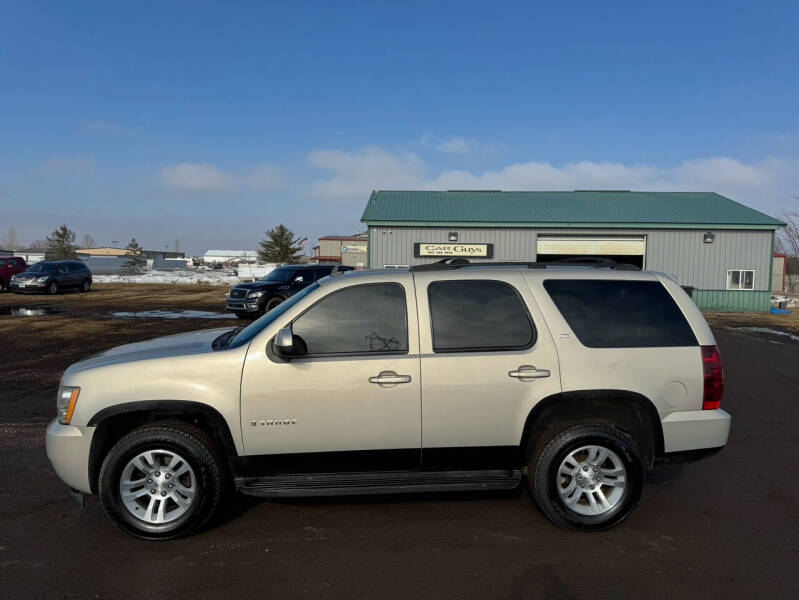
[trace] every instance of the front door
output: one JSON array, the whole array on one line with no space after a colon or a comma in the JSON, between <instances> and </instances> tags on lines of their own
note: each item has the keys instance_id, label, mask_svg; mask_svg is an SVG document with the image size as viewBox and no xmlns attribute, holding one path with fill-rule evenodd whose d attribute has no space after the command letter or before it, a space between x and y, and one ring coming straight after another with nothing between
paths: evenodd
<instances>
[{"instance_id":1,"label":"front door","mask_svg":"<svg viewBox=\"0 0 799 600\"><path fill-rule=\"evenodd\" d=\"M415 299L411 280L408 274L404 283L393 281L355 285L342 281L324 286L329 292L301 314L286 317L295 337L295 346L305 351L287 362L280 359L265 347L250 346L244 368L241 389L242 432L248 461L259 464L260 472L336 472L419 468L421 441L421 395Z\"/></svg>"},{"instance_id":2,"label":"front door","mask_svg":"<svg viewBox=\"0 0 799 600\"><path fill-rule=\"evenodd\" d=\"M471 469L520 467L521 462L519 448L526 419L533 406L542 399L561 390L557 355L552 338L526 283L517 270L485 278L478 269L415 273L419 313L431 315L431 323L421 327L423 418L423 468Z\"/></svg>"}]
</instances>

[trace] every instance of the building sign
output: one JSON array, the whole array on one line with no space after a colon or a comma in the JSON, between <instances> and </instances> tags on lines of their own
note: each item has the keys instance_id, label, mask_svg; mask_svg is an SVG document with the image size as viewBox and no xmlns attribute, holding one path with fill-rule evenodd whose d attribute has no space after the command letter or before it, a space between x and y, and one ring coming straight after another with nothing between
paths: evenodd
<instances>
[{"instance_id":1,"label":"building sign","mask_svg":"<svg viewBox=\"0 0 799 600\"><path fill-rule=\"evenodd\" d=\"M363 245L352 245L346 246L346 245L341 247L341 253L367 253L367 246Z\"/></svg>"},{"instance_id":2,"label":"building sign","mask_svg":"<svg viewBox=\"0 0 799 600\"><path fill-rule=\"evenodd\" d=\"M493 258L493 244L476 244L454 243L414 243L414 253L415 257L462 257Z\"/></svg>"}]
</instances>

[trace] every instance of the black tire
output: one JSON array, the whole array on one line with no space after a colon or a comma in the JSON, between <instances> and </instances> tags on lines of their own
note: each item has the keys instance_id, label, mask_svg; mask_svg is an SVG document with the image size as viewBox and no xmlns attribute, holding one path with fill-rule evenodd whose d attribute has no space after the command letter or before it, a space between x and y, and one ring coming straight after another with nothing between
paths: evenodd
<instances>
[{"instance_id":1,"label":"black tire","mask_svg":"<svg viewBox=\"0 0 799 600\"><path fill-rule=\"evenodd\" d=\"M8 288L7 287L4 281L0 279L0 293L6 292Z\"/></svg>"},{"instance_id":2,"label":"black tire","mask_svg":"<svg viewBox=\"0 0 799 600\"><path fill-rule=\"evenodd\" d=\"M57 294L59 290L58 285L56 282L51 282L48 286L47 290L48 294L52 295L56 295Z\"/></svg>"},{"instance_id":3,"label":"black tire","mask_svg":"<svg viewBox=\"0 0 799 600\"><path fill-rule=\"evenodd\" d=\"M528 462L528 484L534 500L546 517L559 526L582 531L598 531L612 528L628 517L640 499L644 476L644 470L640 450L629 436L612 426L593 424L573 426L559 432L547 442L538 445ZM586 446L598 446L612 451L625 467L625 484L620 497L612 508L601 514L586 515L570 508L560 496L559 486L566 484L570 486L569 479L558 474L561 464L570 454ZM587 509L588 493L582 491L575 506L581 505ZM613 493L614 487L603 483L598 485L603 492ZM582 470L575 471L582 475Z\"/></svg>"},{"instance_id":4,"label":"black tire","mask_svg":"<svg viewBox=\"0 0 799 600\"><path fill-rule=\"evenodd\" d=\"M106 455L99 474L98 487L100 503L108 516L117 526L130 535L147 540L166 540L190 535L200 530L213 516L220 503L224 486L223 464L211 439L201 430L181 422L163 422L137 428L122 438ZM183 515L170 522L159 524L153 524L134 516L126 507L122 500L120 490L120 480L127 465L135 456L148 450L164 450L175 453L186 460L196 477L196 488L192 482L195 496L189 507Z\"/></svg>"},{"instance_id":5,"label":"black tire","mask_svg":"<svg viewBox=\"0 0 799 600\"><path fill-rule=\"evenodd\" d=\"M281 297L273 297L266 300L264 305L262 314L266 313L281 304L285 300Z\"/></svg>"},{"instance_id":6,"label":"black tire","mask_svg":"<svg viewBox=\"0 0 799 600\"><path fill-rule=\"evenodd\" d=\"M88 278L82 282L80 289L80 291L85 293L90 291L91 286L91 282Z\"/></svg>"}]
</instances>

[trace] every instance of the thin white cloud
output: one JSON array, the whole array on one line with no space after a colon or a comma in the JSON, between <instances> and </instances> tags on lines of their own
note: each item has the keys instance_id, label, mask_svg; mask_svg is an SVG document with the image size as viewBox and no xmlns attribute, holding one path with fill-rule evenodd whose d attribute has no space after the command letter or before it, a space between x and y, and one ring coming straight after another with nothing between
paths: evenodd
<instances>
[{"instance_id":1,"label":"thin white cloud","mask_svg":"<svg viewBox=\"0 0 799 600\"><path fill-rule=\"evenodd\" d=\"M85 177L95 174L96 166L94 161L91 157L69 156L53 157L40 165L39 171L46 174L57 175L64 175L80 177Z\"/></svg>"},{"instance_id":2,"label":"thin white cloud","mask_svg":"<svg viewBox=\"0 0 799 600\"><path fill-rule=\"evenodd\" d=\"M210 191L227 189L232 187L233 181L232 177L227 173L210 164L204 163L197 163L183 162L162 169L161 176L162 182L168 187L179 189L195 191Z\"/></svg>"},{"instance_id":3,"label":"thin white cloud","mask_svg":"<svg viewBox=\"0 0 799 600\"><path fill-rule=\"evenodd\" d=\"M498 151L495 145L474 138L470 138L459 136L454 136L443 138L429 131L421 136L421 144L426 147L432 148L439 153L449 155L467 155L472 154L483 155L494 154Z\"/></svg>"},{"instance_id":4,"label":"thin white cloud","mask_svg":"<svg viewBox=\"0 0 799 600\"><path fill-rule=\"evenodd\" d=\"M267 163L262 163L249 169L242 178L247 187L254 190L265 191L272 191L280 189L285 186L285 178L282 169L275 165Z\"/></svg>"},{"instance_id":5,"label":"thin white cloud","mask_svg":"<svg viewBox=\"0 0 799 600\"><path fill-rule=\"evenodd\" d=\"M500 169L480 172L446 169L436 173L414 154L392 154L376 145L354 152L331 150L312 153L310 159L314 166L331 174L328 178L319 180L312 185L314 193L321 198L348 199L355 203L362 203L372 189L478 189L527 190L622 189L662 191L715 191L768 212L779 212L788 201L792 190L799 190L799 159L773 158L748 163L729 157L713 157L691 160L670 166L587 161L578 161L558 166L545 162L532 161L511 164Z\"/></svg>"},{"instance_id":6,"label":"thin white cloud","mask_svg":"<svg viewBox=\"0 0 799 600\"><path fill-rule=\"evenodd\" d=\"M312 194L325 198L347 198L362 197L373 189L400 189L413 187L425 177L426 170L422 160L413 153L393 154L377 146L370 146L353 153L336 150L320 150L312 152L309 156L309 161L314 167L333 173L330 179L318 181L312 185Z\"/></svg>"},{"instance_id":7,"label":"thin white cloud","mask_svg":"<svg viewBox=\"0 0 799 600\"><path fill-rule=\"evenodd\" d=\"M132 132L127 127L121 124L100 119L87 121L81 125L86 132L108 135L124 135Z\"/></svg>"},{"instance_id":8,"label":"thin white cloud","mask_svg":"<svg viewBox=\"0 0 799 600\"><path fill-rule=\"evenodd\" d=\"M435 148L440 152L448 154L468 154L472 152L474 144L473 142L462 137L453 137L439 143Z\"/></svg>"},{"instance_id":9,"label":"thin white cloud","mask_svg":"<svg viewBox=\"0 0 799 600\"><path fill-rule=\"evenodd\" d=\"M208 163L183 162L178 164L165 167L161 170L161 180L164 185L170 188L197 192L230 190L243 188L260 191L273 191L283 188L286 182L281 167L268 163L261 163L232 172L226 171Z\"/></svg>"}]
</instances>

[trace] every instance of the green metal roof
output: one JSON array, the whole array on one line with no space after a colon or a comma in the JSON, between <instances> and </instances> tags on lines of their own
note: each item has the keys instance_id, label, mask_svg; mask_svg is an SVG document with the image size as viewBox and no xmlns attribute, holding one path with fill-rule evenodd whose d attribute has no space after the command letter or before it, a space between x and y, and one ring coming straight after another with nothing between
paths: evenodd
<instances>
[{"instance_id":1,"label":"green metal roof","mask_svg":"<svg viewBox=\"0 0 799 600\"><path fill-rule=\"evenodd\" d=\"M510 192L496 191L373 191L360 221L375 225L547 226L668 227L684 228L704 226L769 229L775 229L785 225L780 221L716 193L704 192L644 192L619 190L597 191Z\"/></svg>"}]
</instances>

